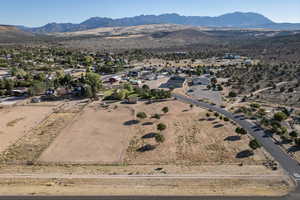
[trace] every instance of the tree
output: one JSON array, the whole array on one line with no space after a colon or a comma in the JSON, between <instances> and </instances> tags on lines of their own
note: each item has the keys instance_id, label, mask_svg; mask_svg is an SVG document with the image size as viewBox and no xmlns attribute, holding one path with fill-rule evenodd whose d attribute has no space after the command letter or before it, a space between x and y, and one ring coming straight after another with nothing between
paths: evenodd
<instances>
[{"instance_id":1,"label":"tree","mask_svg":"<svg viewBox=\"0 0 300 200\"><path fill-rule=\"evenodd\" d=\"M46 88L46 86L44 82L36 81L35 81L32 86L28 89L28 92L30 96L34 96L39 95L45 92Z\"/></svg>"},{"instance_id":2,"label":"tree","mask_svg":"<svg viewBox=\"0 0 300 200\"><path fill-rule=\"evenodd\" d=\"M235 131L236 133L242 135L246 135L247 133L248 132L244 129L239 127L237 127Z\"/></svg>"},{"instance_id":3,"label":"tree","mask_svg":"<svg viewBox=\"0 0 300 200\"><path fill-rule=\"evenodd\" d=\"M211 82L213 85L217 84L217 79L215 77L211 79Z\"/></svg>"},{"instance_id":4,"label":"tree","mask_svg":"<svg viewBox=\"0 0 300 200\"><path fill-rule=\"evenodd\" d=\"M288 117L285 113L281 112L277 112L278 113L275 113L273 118L275 118L273 119L280 122L286 120Z\"/></svg>"},{"instance_id":5,"label":"tree","mask_svg":"<svg viewBox=\"0 0 300 200\"><path fill-rule=\"evenodd\" d=\"M145 85L142 86L142 89L145 90L150 90L150 87L149 86L145 84Z\"/></svg>"},{"instance_id":6,"label":"tree","mask_svg":"<svg viewBox=\"0 0 300 200\"><path fill-rule=\"evenodd\" d=\"M92 98L93 96L93 94L92 89L90 85L86 85L84 88L84 95L83 93L84 97L88 98Z\"/></svg>"},{"instance_id":7,"label":"tree","mask_svg":"<svg viewBox=\"0 0 300 200\"><path fill-rule=\"evenodd\" d=\"M161 118L160 114L157 114L157 113L153 115L152 118L159 119Z\"/></svg>"},{"instance_id":8,"label":"tree","mask_svg":"<svg viewBox=\"0 0 300 200\"><path fill-rule=\"evenodd\" d=\"M161 123L160 122L157 126L157 130L160 131L164 131L167 127L165 124Z\"/></svg>"},{"instance_id":9,"label":"tree","mask_svg":"<svg viewBox=\"0 0 300 200\"><path fill-rule=\"evenodd\" d=\"M293 131L289 133L290 137L295 138L299 137L298 136L298 132L294 131Z\"/></svg>"},{"instance_id":10,"label":"tree","mask_svg":"<svg viewBox=\"0 0 300 200\"><path fill-rule=\"evenodd\" d=\"M164 107L162 110L162 112L166 113L165 114L169 112L169 108L168 107Z\"/></svg>"},{"instance_id":11,"label":"tree","mask_svg":"<svg viewBox=\"0 0 300 200\"><path fill-rule=\"evenodd\" d=\"M165 137L161 134L156 134L155 137L156 142L161 143L163 143L165 141Z\"/></svg>"},{"instance_id":12,"label":"tree","mask_svg":"<svg viewBox=\"0 0 300 200\"><path fill-rule=\"evenodd\" d=\"M100 75L92 72L90 72L86 74L85 80L86 84L90 85L91 87L93 97L96 97L97 92L98 92L102 85L102 83Z\"/></svg>"},{"instance_id":13,"label":"tree","mask_svg":"<svg viewBox=\"0 0 300 200\"><path fill-rule=\"evenodd\" d=\"M144 112L139 112L139 114L138 112L136 116L141 119L146 119L147 118L147 114Z\"/></svg>"},{"instance_id":14,"label":"tree","mask_svg":"<svg viewBox=\"0 0 300 200\"><path fill-rule=\"evenodd\" d=\"M134 91L133 90L133 88L132 84L128 83L125 83L123 86L123 88L129 91L130 92Z\"/></svg>"},{"instance_id":15,"label":"tree","mask_svg":"<svg viewBox=\"0 0 300 200\"><path fill-rule=\"evenodd\" d=\"M296 138L294 141L294 142L296 146L300 146L300 138Z\"/></svg>"},{"instance_id":16,"label":"tree","mask_svg":"<svg viewBox=\"0 0 300 200\"><path fill-rule=\"evenodd\" d=\"M254 150L259 149L257 148L261 148L261 144L255 139L253 141L252 139L249 143L250 148Z\"/></svg>"},{"instance_id":17,"label":"tree","mask_svg":"<svg viewBox=\"0 0 300 200\"><path fill-rule=\"evenodd\" d=\"M230 92L229 93L229 97L231 97L232 98L237 97L237 93L232 91Z\"/></svg>"},{"instance_id":18,"label":"tree","mask_svg":"<svg viewBox=\"0 0 300 200\"><path fill-rule=\"evenodd\" d=\"M194 105L192 104L190 104L190 109L193 109Z\"/></svg>"}]
</instances>

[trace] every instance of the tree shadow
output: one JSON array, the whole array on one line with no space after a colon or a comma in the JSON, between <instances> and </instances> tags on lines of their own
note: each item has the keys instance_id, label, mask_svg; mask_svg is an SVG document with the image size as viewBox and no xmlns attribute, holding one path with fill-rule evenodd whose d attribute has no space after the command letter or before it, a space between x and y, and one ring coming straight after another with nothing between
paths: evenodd
<instances>
[{"instance_id":1,"label":"tree shadow","mask_svg":"<svg viewBox=\"0 0 300 200\"><path fill-rule=\"evenodd\" d=\"M143 136L142 135L142 139L147 139L157 137L155 136L159 134L156 133L149 133L147 134Z\"/></svg>"},{"instance_id":2,"label":"tree shadow","mask_svg":"<svg viewBox=\"0 0 300 200\"><path fill-rule=\"evenodd\" d=\"M300 146L293 146L289 148L288 149L288 153L294 152L293 153L300 151Z\"/></svg>"},{"instance_id":3,"label":"tree shadow","mask_svg":"<svg viewBox=\"0 0 300 200\"><path fill-rule=\"evenodd\" d=\"M247 158L254 155L254 153L250 150L245 150L243 151L242 151L238 153L237 152L236 158L240 159L245 158Z\"/></svg>"},{"instance_id":4,"label":"tree shadow","mask_svg":"<svg viewBox=\"0 0 300 200\"><path fill-rule=\"evenodd\" d=\"M155 124L152 122L145 122L141 125L145 126L149 126Z\"/></svg>"},{"instance_id":5,"label":"tree shadow","mask_svg":"<svg viewBox=\"0 0 300 200\"><path fill-rule=\"evenodd\" d=\"M214 128L220 128L224 126L223 124L216 124L216 125L212 127Z\"/></svg>"},{"instance_id":6,"label":"tree shadow","mask_svg":"<svg viewBox=\"0 0 300 200\"><path fill-rule=\"evenodd\" d=\"M202 118L198 120L201 121L201 122L207 120L205 118Z\"/></svg>"},{"instance_id":7,"label":"tree shadow","mask_svg":"<svg viewBox=\"0 0 300 200\"><path fill-rule=\"evenodd\" d=\"M289 144L293 142L293 140L289 139L285 139L281 141L280 144L282 145Z\"/></svg>"},{"instance_id":8,"label":"tree shadow","mask_svg":"<svg viewBox=\"0 0 300 200\"><path fill-rule=\"evenodd\" d=\"M190 110L186 109L181 112L188 112Z\"/></svg>"},{"instance_id":9,"label":"tree shadow","mask_svg":"<svg viewBox=\"0 0 300 200\"><path fill-rule=\"evenodd\" d=\"M216 121L211 124L216 124L220 123Z\"/></svg>"},{"instance_id":10,"label":"tree shadow","mask_svg":"<svg viewBox=\"0 0 300 200\"><path fill-rule=\"evenodd\" d=\"M131 120L124 122L123 125L128 126L135 125L139 123L139 121L137 120Z\"/></svg>"},{"instance_id":11,"label":"tree shadow","mask_svg":"<svg viewBox=\"0 0 300 200\"><path fill-rule=\"evenodd\" d=\"M264 133L263 137L266 137L264 138L268 137L272 137L273 136L273 132L269 130L265 130Z\"/></svg>"},{"instance_id":12,"label":"tree shadow","mask_svg":"<svg viewBox=\"0 0 300 200\"><path fill-rule=\"evenodd\" d=\"M144 152L153 150L157 147L153 145L148 144L146 145L145 145L141 147L138 149L136 150L139 152Z\"/></svg>"},{"instance_id":13,"label":"tree shadow","mask_svg":"<svg viewBox=\"0 0 300 200\"><path fill-rule=\"evenodd\" d=\"M235 142L233 141L238 141L242 138L240 136L236 135L234 136L229 136L224 139L224 141L230 141Z\"/></svg>"},{"instance_id":14,"label":"tree shadow","mask_svg":"<svg viewBox=\"0 0 300 200\"><path fill-rule=\"evenodd\" d=\"M217 118L208 118L207 121L213 121Z\"/></svg>"}]
</instances>

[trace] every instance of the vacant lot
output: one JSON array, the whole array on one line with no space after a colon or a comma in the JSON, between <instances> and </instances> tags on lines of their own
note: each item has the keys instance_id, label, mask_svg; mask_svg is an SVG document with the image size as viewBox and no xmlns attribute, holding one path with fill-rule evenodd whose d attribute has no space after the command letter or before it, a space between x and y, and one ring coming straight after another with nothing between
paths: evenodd
<instances>
[{"instance_id":1,"label":"vacant lot","mask_svg":"<svg viewBox=\"0 0 300 200\"><path fill-rule=\"evenodd\" d=\"M0 114L1 118L0 123L0 138L1 136L0 145L0 152L4 151L6 148L15 142L29 131L36 126L52 112L53 107L49 106L17 106L9 108L0 109Z\"/></svg>"},{"instance_id":2,"label":"vacant lot","mask_svg":"<svg viewBox=\"0 0 300 200\"><path fill-rule=\"evenodd\" d=\"M62 131L60 135L42 155L39 160L42 163L52 162L57 163L80 163L87 164L96 163L109 164L122 162L123 155L126 150L128 143L128 138L131 131L131 127L123 124L133 118L133 111L129 108L125 106L121 106L115 109L106 109L94 104L86 108L81 115Z\"/></svg>"},{"instance_id":3,"label":"vacant lot","mask_svg":"<svg viewBox=\"0 0 300 200\"><path fill-rule=\"evenodd\" d=\"M176 101L163 102L150 104L140 103L136 105L117 104L113 104L108 108L103 108L97 103L91 104L83 110L82 114L66 127L50 146L39 158L39 162L44 163L114 164L119 163L124 163L141 165L146 164L198 164L202 163L211 164L233 164L240 163L259 164L265 160L265 158L262 150L257 150L254 156L250 157L244 156L243 151L249 149L248 144L250 139L245 135L241 138L237 137L234 131L235 126L228 122L218 119L211 112L211 117L206 117L207 111L199 108L190 108L189 105ZM156 142L155 137L159 132L156 128L158 123L163 123L167 125L167 129L161 133L166 140L162 143ZM142 120L137 119L135 114L139 112L145 112L148 117ZM147 144L154 147L151 151L140 152L139 149L143 148ZM161 111L163 107L168 107L170 111L164 115ZM150 118L155 114L160 114L160 119Z\"/></svg>"},{"instance_id":4,"label":"vacant lot","mask_svg":"<svg viewBox=\"0 0 300 200\"><path fill-rule=\"evenodd\" d=\"M135 107L136 112L145 112L149 116L156 114L161 114L161 119L146 119L137 125L133 125L136 131L135 135L130 142L126 157L126 161L130 164L168 164L172 163L181 164L226 164L241 163L258 164L264 161L265 157L262 150L257 150L253 157L244 156L243 152L249 148L248 144L250 140L248 136L239 137L234 133L235 126L229 122L225 122L217 118L211 112L209 117L205 116L208 111L195 107L191 109L189 105L176 101L171 101L167 102L157 103L146 105L141 104ZM167 125L167 129L161 133L165 137L165 141L160 144L156 142L154 136L160 132L156 130L156 124L163 123ZM136 150L148 144L153 145L155 149L143 152L139 152ZM170 111L166 114L162 114L162 108L167 106Z\"/></svg>"}]
</instances>

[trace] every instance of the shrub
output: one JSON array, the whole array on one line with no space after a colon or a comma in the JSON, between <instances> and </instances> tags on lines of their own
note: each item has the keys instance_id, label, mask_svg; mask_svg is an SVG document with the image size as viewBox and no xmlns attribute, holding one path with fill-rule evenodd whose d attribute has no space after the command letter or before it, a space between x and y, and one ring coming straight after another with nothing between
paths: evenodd
<instances>
[{"instance_id":1,"label":"shrub","mask_svg":"<svg viewBox=\"0 0 300 200\"><path fill-rule=\"evenodd\" d=\"M276 112L278 113L275 113L273 118L275 119L273 120L279 121L283 121L287 119L288 117L285 113L281 112Z\"/></svg>"},{"instance_id":2,"label":"shrub","mask_svg":"<svg viewBox=\"0 0 300 200\"><path fill-rule=\"evenodd\" d=\"M165 113L168 113L169 112L169 108L167 107L165 107L161 110Z\"/></svg>"},{"instance_id":3,"label":"shrub","mask_svg":"<svg viewBox=\"0 0 300 200\"><path fill-rule=\"evenodd\" d=\"M224 117L224 121L226 121L226 122L230 120L226 117Z\"/></svg>"},{"instance_id":4,"label":"shrub","mask_svg":"<svg viewBox=\"0 0 300 200\"><path fill-rule=\"evenodd\" d=\"M244 129L243 128L237 127L235 131L237 134L246 135L247 133L248 132Z\"/></svg>"},{"instance_id":5,"label":"shrub","mask_svg":"<svg viewBox=\"0 0 300 200\"><path fill-rule=\"evenodd\" d=\"M141 119L143 119L147 118L147 116L145 112L139 112L139 114L138 112L136 116Z\"/></svg>"},{"instance_id":6,"label":"shrub","mask_svg":"<svg viewBox=\"0 0 300 200\"><path fill-rule=\"evenodd\" d=\"M297 138L298 136L298 132L294 131L293 131L289 133L290 136L294 138Z\"/></svg>"},{"instance_id":7,"label":"shrub","mask_svg":"<svg viewBox=\"0 0 300 200\"><path fill-rule=\"evenodd\" d=\"M162 131L166 129L167 127L165 124L161 123L160 122L157 126L157 130L160 131Z\"/></svg>"},{"instance_id":8,"label":"shrub","mask_svg":"<svg viewBox=\"0 0 300 200\"><path fill-rule=\"evenodd\" d=\"M300 138L296 138L294 141L294 142L296 146L300 146Z\"/></svg>"},{"instance_id":9,"label":"shrub","mask_svg":"<svg viewBox=\"0 0 300 200\"><path fill-rule=\"evenodd\" d=\"M254 150L260 148L261 148L261 146L259 142L255 139L253 141L252 139L249 143L250 148Z\"/></svg>"},{"instance_id":10,"label":"shrub","mask_svg":"<svg viewBox=\"0 0 300 200\"><path fill-rule=\"evenodd\" d=\"M163 143L165 141L165 137L161 134L156 134L155 137L156 142L161 143Z\"/></svg>"},{"instance_id":11,"label":"shrub","mask_svg":"<svg viewBox=\"0 0 300 200\"><path fill-rule=\"evenodd\" d=\"M161 118L160 114L154 114L152 117L152 118L159 119Z\"/></svg>"},{"instance_id":12,"label":"shrub","mask_svg":"<svg viewBox=\"0 0 300 200\"><path fill-rule=\"evenodd\" d=\"M237 97L237 93L232 91L230 92L229 93L229 97L231 97L232 98Z\"/></svg>"},{"instance_id":13,"label":"shrub","mask_svg":"<svg viewBox=\"0 0 300 200\"><path fill-rule=\"evenodd\" d=\"M206 117L210 117L210 113L206 113Z\"/></svg>"}]
</instances>

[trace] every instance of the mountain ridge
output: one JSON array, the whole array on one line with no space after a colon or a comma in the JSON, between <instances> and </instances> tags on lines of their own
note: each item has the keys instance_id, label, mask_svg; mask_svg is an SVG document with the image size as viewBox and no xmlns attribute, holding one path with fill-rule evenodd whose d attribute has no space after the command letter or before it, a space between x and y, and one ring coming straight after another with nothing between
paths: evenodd
<instances>
[{"instance_id":1,"label":"mountain ridge","mask_svg":"<svg viewBox=\"0 0 300 200\"><path fill-rule=\"evenodd\" d=\"M269 28L277 30L289 30L300 29L300 23L276 23L271 20L263 15L258 13L252 12L233 12L214 17L204 16L185 16L174 13L169 13L158 15L142 15L131 17L127 17L114 19L105 17L92 17L78 24L70 23L56 23L58 22L49 23L43 26L31 28L27 27L19 26L19 28L25 31L36 33L43 33L68 32L72 32L81 31L98 28L111 27L118 27L133 26L155 24L165 24L188 25L193 26L212 27L221 28L219 27L230 28Z\"/></svg>"},{"instance_id":2,"label":"mountain ridge","mask_svg":"<svg viewBox=\"0 0 300 200\"><path fill-rule=\"evenodd\" d=\"M244 28L256 26L261 26L265 24L276 24L276 23L264 16L260 14L252 12L234 12L214 17L204 16L184 16L174 13L170 13L158 15L141 15L133 17L129 17L121 18L114 19L105 17L93 17L86 20L81 23L77 24L69 23L49 23L44 26L32 28L24 27L19 26L23 30L36 33L70 32L79 31L92 29L106 27L111 27L134 26L140 25L159 24L168 24L189 25L193 26L216 27L227 27Z\"/></svg>"}]
</instances>

